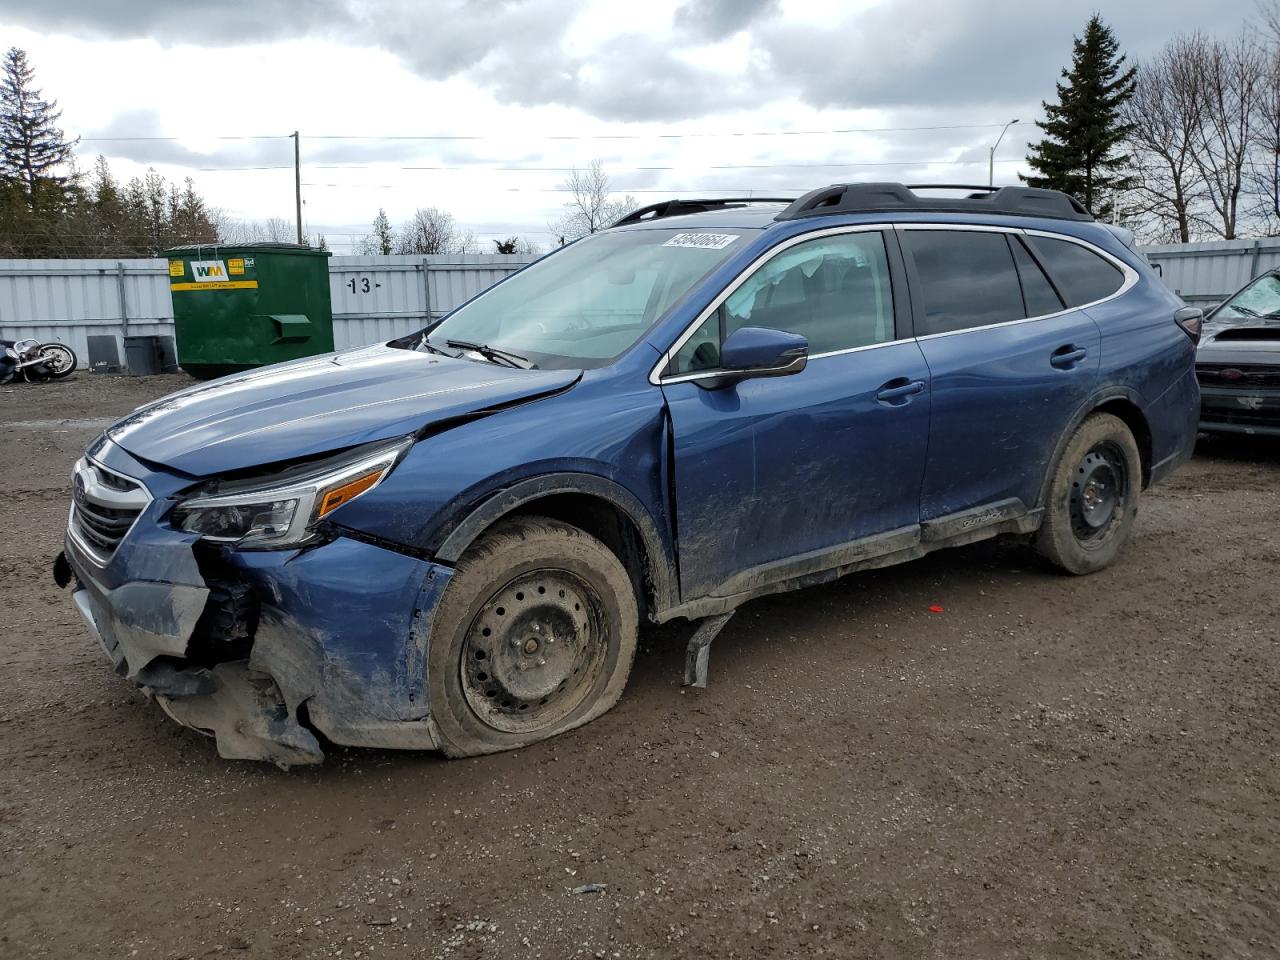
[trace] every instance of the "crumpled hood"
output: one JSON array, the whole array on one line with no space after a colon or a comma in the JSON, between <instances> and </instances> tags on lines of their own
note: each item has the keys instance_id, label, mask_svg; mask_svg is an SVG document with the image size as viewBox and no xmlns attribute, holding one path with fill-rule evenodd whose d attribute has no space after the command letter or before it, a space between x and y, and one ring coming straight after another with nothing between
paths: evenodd
<instances>
[{"instance_id":1,"label":"crumpled hood","mask_svg":"<svg viewBox=\"0 0 1280 960\"><path fill-rule=\"evenodd\" d=\"M146 405L108 428L110 438L138 458L199 477L336 450L364 442L406 435L433 423L558 392L574 384L582 373L576 370L523 370L378 345L259 369L189 388Z\"/></svg>"}]
</instances>

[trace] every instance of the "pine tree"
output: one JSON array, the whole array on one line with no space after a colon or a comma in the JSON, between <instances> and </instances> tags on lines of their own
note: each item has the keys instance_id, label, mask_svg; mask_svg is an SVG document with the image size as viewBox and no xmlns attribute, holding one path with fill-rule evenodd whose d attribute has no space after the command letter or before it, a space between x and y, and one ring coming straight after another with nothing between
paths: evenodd
<instances>
[{"instance_id":1,"label":"pine tree","mask_svg":"<svg viewBox=\"0 0 1280 960\"><path fill-rule=\"evenodd\" d=\"M359 246L360 252L364 255L383 256L392 255L395 239L393 229L384 209L380 208L372 224L372 233L364 237Z\"/></svg>"},{"instance_id":2,"label":"pine tree","mask_svg":"<svg viewBox=\"0 0 1280 960\"><path fill-rule=\"evenodd\" d=\"M1116 193L1130 188L1133 182L1127 171L1131 158L1117 151L1132 129L1121 119L1121 107L1134 93L1136 68L1125 69L1126 57L1119 53L1119 45L1112 31L1096 13L1088 22L1083 37L1074 38L1072 65L1062 71L1063 82L1057 84L1058 104L1043 103L1046 119L1036 123L1047 136L1033 146L1027 162L1040 175L1022 178L1031 186L1062 190L1078 198L1100 220L1110 217Z\"/></svg>"},{"instance_id":3,"label":"pine tree","mask_svg":"<svg viewBox=\"0 0 1280 960\"><path fill-rule=\"evenodd\" d=\"M74 184L74 175L60 174L59 170L71 164L73 148L78 141L67 141L57 122L62 115L55 101L46 101L33 85L34 71L23 50L13 47L4 55L0 80L0 180L19 183L25 191L29 204L42 207L65 196L66 190Z\"/></svg>"}]
</instances>

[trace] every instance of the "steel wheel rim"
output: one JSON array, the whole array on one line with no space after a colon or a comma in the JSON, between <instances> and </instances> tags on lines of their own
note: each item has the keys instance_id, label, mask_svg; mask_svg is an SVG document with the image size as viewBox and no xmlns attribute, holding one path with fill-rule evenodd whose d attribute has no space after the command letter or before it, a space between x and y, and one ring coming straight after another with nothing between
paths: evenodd
<instances>
[{"instance_id":1,"label":"steel wheel rim","mask_svg":"<svg viewBox=\"0 0 1280 960\"><path fill-rule=\"evenodd\" d=\"M1093 544L1105 539L1122 519L1129 483L1127 464L1122 452L1112 443L1108 441L1094 445L1079 461L1073 475L1069 503L1069 511L1072 531L1077 540L1083 544Z\"/></svg>"},{"instance_id":2,"label":"steel wheel rim","mask_svg":"<svg viewBox=\"0 0 1280 960\"><path fill-rule=\"evenodd\" d=\"M42 357L50 366L55 376L71 367L70 352L68 348L59 346L47 346L42 352Z\"/></svg>"},{"instance_id":3,"label":"steel wheel rim","mask_svg":"<svg viewBox=\"0 0 1280 960\"><path fill-rule=\"evenodd\" d=\"M597 683L604 666L607 643L606 620L599 597L587 582L570 571L547 569L521 574L493 593L472 620L463 643L460 669L463 694L476 717L491 728L508 733L536 733L560 722L580 707Z\"/></svg>"}]
</instances>

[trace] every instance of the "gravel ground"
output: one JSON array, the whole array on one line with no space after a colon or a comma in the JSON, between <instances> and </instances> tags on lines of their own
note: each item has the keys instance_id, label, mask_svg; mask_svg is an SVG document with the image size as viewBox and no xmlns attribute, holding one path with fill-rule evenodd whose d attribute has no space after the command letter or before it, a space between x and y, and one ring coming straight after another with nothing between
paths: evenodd
<instances>
[{"instance_id":1,"label":"gravel ground","mask_svg":"<svg viewBox=\"0 0 1280 960\"><path fill-rule=\"evenodd\" d=\"M581 731L518 753L450 763L431 755L339 750L323 767L290 772L217 758L212 741L178 727L114 674L48 573L62 537L71 464L107 419L185 383L181 376L138 380L80 375L65 383L0 388L3 436L0 577L5 613L0 658L0 957L574 957L1175 958L1277 957L1280 941L1280 443L1203 442L1193 463L1143 499L1136 539L1116 567L1083 580L1053 574L1018 544L986 543L745 606L713 647L709 690L684 692L679 685L687 623L646 631L628 690L616 710Z\"/></svg>"}]
</instances>

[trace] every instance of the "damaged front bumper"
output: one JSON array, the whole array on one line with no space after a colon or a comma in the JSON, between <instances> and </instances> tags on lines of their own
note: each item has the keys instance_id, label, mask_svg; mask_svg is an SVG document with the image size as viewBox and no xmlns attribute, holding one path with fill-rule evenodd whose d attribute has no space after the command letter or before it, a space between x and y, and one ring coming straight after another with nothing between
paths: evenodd
<instances>
[{"instance_id":1,"label":"damaged front bumper","mask_svg":"<svg viewBox=\"0 0 1280 960\"><path fill-rule=\"evenodd\" d=\"M75 581L74 604L120 674L148 692L177 722L215 737L222 757L267 760L283 767L322 761L321 739L343 745L415 749L435 749L426 694L425 661L433 614L452 570L428 561L346 536L301 549L255 552L213 547L157 521L172 504L170 495L190 480L153 473L116 447L105 465L146 484L155 498L109 558L95 557L70 533L59 561L59 579Z\"/></svg>"}]
</instances>

